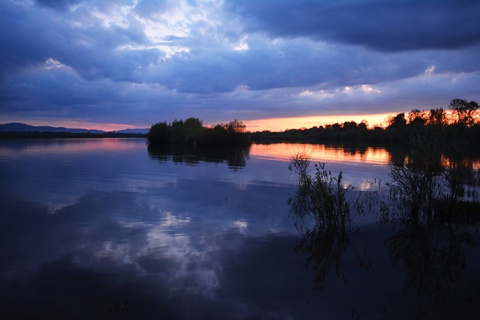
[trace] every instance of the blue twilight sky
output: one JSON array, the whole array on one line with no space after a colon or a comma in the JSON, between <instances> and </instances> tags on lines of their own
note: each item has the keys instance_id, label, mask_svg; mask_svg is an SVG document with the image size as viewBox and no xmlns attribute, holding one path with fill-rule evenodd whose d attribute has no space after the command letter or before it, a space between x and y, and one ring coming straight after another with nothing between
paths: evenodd
<instances>
[{"instance_id":1,"label":"blue twilight sky","mask_svg":"<svg viewBox=\"0 0 480 320\"><path fill-rule=\"evenodd\" d=\"M0 123L18 121L33 124L61 124L75 126L106 128L110 123L122 127L147 127L156 122L197 117L208 123L227 122L235 118L245 121L259 119L341 115L346 116L390 113L436 107L446 108L453 98L480 101L480 1L469 0L335 0L35 0L1 0L0 8Z\"/></svg>"}]
</instances>

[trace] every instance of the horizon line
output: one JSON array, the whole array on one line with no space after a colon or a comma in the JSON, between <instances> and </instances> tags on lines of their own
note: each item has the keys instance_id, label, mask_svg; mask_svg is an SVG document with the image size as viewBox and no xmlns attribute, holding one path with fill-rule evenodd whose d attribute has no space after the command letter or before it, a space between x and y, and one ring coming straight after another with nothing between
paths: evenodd
<instances>
[{"instance_id":1,"label":"horizon line","mask_svg":"<svg viewBox=\"0 0 480 320\"><path fill-rule=\"evenodd\" d=\"M342 123L352 121L359 123L365 120L370 128L377 126L383 127L387 122L388 117L403 112L393 112L389 113L346 115L310 116L265 118L246 120L237 119L246 125L246 131L253 132L269 131L276 132L282 132L293 129L306 129L338 123ZM103 123L79 120L63 119L54 120L50 119L43 119L39 120L33 119L23 119L14 118L0 124L19 123L37 127L40 126L46 126L58 128L75 129L94 130L110 132L133 129L150 129L151 125L138 125L114 123ZM211 126L216 124L204 123L205 126Z\"/></svg>"}]
</instances>

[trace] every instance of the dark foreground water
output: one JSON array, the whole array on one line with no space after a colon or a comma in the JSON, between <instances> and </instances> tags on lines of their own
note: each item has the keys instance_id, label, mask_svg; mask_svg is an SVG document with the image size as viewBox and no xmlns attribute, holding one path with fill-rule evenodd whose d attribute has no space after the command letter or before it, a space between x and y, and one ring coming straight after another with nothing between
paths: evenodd
<instances>
[{"instance_id":1,"label":"dark foreground water","mask_svg":"<svg viewBox=\"0 0 480 320\"><path fill-rule=\"evenodd\" d=\"M289 157L297 151L306 151L315 159L327 162L327 169L344 172L344 183L356 186L356 190L368 190L370 181L377 179L388 180L388 153L371 149L362 154L349 153L321 146L276 144L267 146L253 145L249 150L185 149L148 149L143 139L94 139L88 140L0 140L0 319L438 319L480 319L480 252L474 244L478 237L472 228L456 229L447 236L427 235L416 229L398 225L376 223L376 216L361 216L349 235L348 245L339 254L328 257L322 256L322 243L303 242L302 252L298 252L302 237L287 200L295 191L295 179L287 170Z\"/></svg>"}]
</instances>

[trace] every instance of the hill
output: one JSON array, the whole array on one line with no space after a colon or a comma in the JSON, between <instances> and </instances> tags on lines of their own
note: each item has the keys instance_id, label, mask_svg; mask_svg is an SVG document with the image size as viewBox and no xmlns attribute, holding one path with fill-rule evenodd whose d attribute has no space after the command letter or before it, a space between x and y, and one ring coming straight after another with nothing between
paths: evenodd
<instances>
[{"instance_id":1,"label":"hill","mask_svg":"<svg viewBox=\"0 0 480 320\"><path fill-rule=\"evenodd\" d=\"M0 124L0 132L48 132L61 133L59 132L66 133L86 133L101 134L106 133L105 131L93 129L69 128L62 127L40 126L32 126L27 124L21 123L9 123L5 124Z\"/></svg>"},{"instance_id":2,"label":"hill","mask_svg":"<svg viewBox=\"0 0 480 320\"><path fill-rule=\"evenodd\" d=\"M119 130L109 132L101 130L94 129L72 128L59 127L43 126L34 126L22 123L8 123L4 124L0 124L0 132L39 132L64 133L78 133L101 134L111 133L114 134L125 134L129 135L134 134L140 134L145 135L149 132L149 128L135 128Z\"/></svg>"},{"instance_id":3,"label":"hill","mask_svg":"<svg viewBox=\"0 0 480 320\"><path fill-rule=\"evenodd\" d=\"M148 133L150 129L148 128L135 128L131 129L126 129L122 130L114 131L114 133L125 134L148 134Z\"/></svg>"}]
</instances>

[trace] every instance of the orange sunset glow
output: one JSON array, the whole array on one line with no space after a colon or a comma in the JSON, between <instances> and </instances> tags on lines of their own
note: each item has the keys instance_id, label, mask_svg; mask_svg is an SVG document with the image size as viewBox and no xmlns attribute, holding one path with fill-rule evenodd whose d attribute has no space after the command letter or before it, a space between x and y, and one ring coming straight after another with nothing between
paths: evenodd
<instances>
[{"instance_id":1,"label":"orange sunset glow","mask_svg":"<svg viewBox=\"0 0 480 320\"><path fill-rule=\"evenodd\" d=\"M394 113L379 113L381 114L347 115L314 116L302 117L274 118L243 121L247 128L247 130L252 132L268 130L269 131L280 132L289 129L311 128L315 126L323 126L328 124L341 123L348 121L354 121L359 123L365 119L370 127L377 125L384 126L386 123L386 119Z\"/></svg>"},{"instance_id":2,"label":"orange sunset glow","mask_svg":"<svg viewBox=\"0 0 480 320\"><path fill-rule=\"evenodd\" d=\"M377 125L385 127L387 118L396 113L382 113L380 114L346 115L312 116L304 117L295 117L273 118L249 120L238 119L246 125L246 129L251 132L269 130L267 131L280 132L290 129L311 128L315 126L323 126L328 124L341 123L348 121L354 121L359 123L365 119L370 127ZM154 123L141 125L132 125L117 123L92 122L87 120L51 119L46 119L41 118L29 121L29 125L40 126L47 126L71 128L79 128L93 130L102 130L108 132L126 129L141 128L149 128ZM1 119L4 122L22 122L22 119L6 117ZM167 120L159 118L152 122L163 121ZM213 125L216 123L211 123L207 125Z\"/></svg>"}]
</instances>

